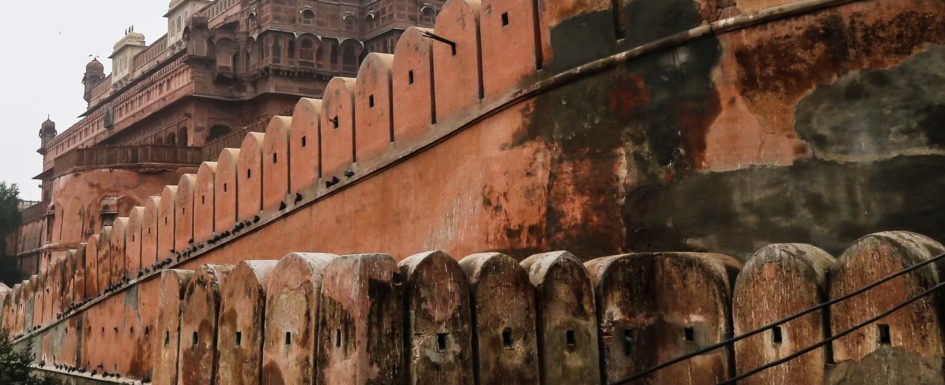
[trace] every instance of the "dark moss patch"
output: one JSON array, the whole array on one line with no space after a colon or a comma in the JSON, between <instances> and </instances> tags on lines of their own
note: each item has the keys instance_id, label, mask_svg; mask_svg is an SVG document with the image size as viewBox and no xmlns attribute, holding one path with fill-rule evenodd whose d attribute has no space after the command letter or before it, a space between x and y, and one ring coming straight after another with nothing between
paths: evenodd
<instances>
[{"instance_id":1,"label":"dark moss patch","mask_svg":"<svg viewBox=\"0 0 945 385\"><path fill-rule=\"evenodd\" d=\"M809 142L815 156L823 159L866 160L890 157L905 153L928 153L945 147L945 47L938 46L887 70L870 70L850 73L832 84L819 87L799 103L796 112L796 129L801 138Z\"/></svg>"},{"instance_id":2,"label":"dark moss patch","mask_svg":"<svg viewBox=\"0 0 945 385\"><path fill-rule=\"evenodd\" d=\"M820 160L801 161L790 167L759 167L731 172L693 175L670 184L642 186L630 192L624 213L628 229L626 249L643 251L682 250L721 252L744 258L768 243L811 243L837 255L857 238L870 233L889 230L907 230L921 233L936 239L945 239L945 200L941 199L941 191L945 191L945 156L912 156L865 163L839 163Z\"/></svg>"},{"instance_id":3,"label":"dark moss patch","mask_svg":"<svg viewBox=\"0 0 945 385\"><path fill-rule=\"evenodd\" d=\"M703 23L703 18L700 4L692 0L662 0L658 1L644 0L619 0L617 4L621 7L619 15L624 38L620 44L623 49L631 48L677 33L689 30Z\"/></svg>"}]
</instances>

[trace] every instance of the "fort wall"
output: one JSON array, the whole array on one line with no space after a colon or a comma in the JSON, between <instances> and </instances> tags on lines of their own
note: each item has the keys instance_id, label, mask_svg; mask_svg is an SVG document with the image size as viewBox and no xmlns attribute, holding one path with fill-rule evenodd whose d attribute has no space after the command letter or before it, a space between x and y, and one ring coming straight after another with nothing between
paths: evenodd
<instances>
[{"instance_id":1,"label":"fort wall","mask_svg":"<svg viewBox=\"0 0 945 385\"><path fill-rule=\"evenodd\" d=\"M636 2L535 3L523 0L505 4L452 0L445 5L433 32L410 28L392 57L370 56L356 78L333 78L322 100L301 99L292 116L274 118L266 133L250 133L238 149L224 149L217 162L202 164L194 178L169 187L92 237L0 302L20 341L75 337L74 344L40 343L37 352L47 367L143 379L159 378L153 368L169 368L169 357L156 355L162 328L180 321L177 383L208 382L218 374L217 303L229 269L245 260L276 260L299 250L339 254L325 265L311 262L307 277L275 267L267 281L312 283L296 302L316 324L288 331L286 341L267 334L262 344L294 345L293 335L307 329L306 350L281 358L259 354L263 383L278 384L283 375L326 384L338 375L364 382L380 378L369 369L383 366L383 383L427 380L416 376L447 355L472 355L472 365L447 368L459 382L506 373L523 383L552 383L566 378L589 384L605 383L730 336L735 330L782 315L797 303L773 299L770 314L739 316L741 305L774 295L735 282L762 273L746 269L738 276L742 260L765 261L768 244L809 243L823 247L791 246L823 257L843 252L830 276L832 298L879 277L866 274L864 256L888 243L920 245L883 253L887 273L937 255L942 245L909 232L854 238L882 230L912 230L943 240L937 216L945 209L938 193L945 161L933 127L935 97L924 95L892 109L891 116L871 116L861 103L889 104L911 87L945 80L935 64L945 60L945 2L920 0L808 1L726 8L685 0L654 6ZM471 337L432 315L444 331L404 334L402 345L387 338L409 327L399 297L424 290L401 292L397 263L422 250L437 250L461 260L469 292ZM876 371L890 354L898 363L918 358L939 364L916 369L940 374L941 340L941 323L927 311L938 299L932 297L912 311L914 322L877 323L871 330L880 342L862 345L843 338L829 350L839 365L829 366L818 357L795 364L808 368L808 383L841 382L863 364ZM714 383L744 369L738 357L760 350L775 357L798 349L749 341L653 375L649 383L678 383L685 372L692 383ZM802 252L777 255L808 274L792 275L790 268L763 272L803 286L807 305L825 297L824 279ZM816 328L825 318L782 331L779 344L849 327L854 311L840 309L829 330ZM512 320L490 319L507 297L483 275L500 274L520 280ZM937 266L927 275L863 298L898 301L938 282ZM185 282L158 278L167 268L195 271L177 307L158 307ZM514 346L516 367L487 367ZM445 272L456 269L452 258L435 258ZM435 281L461 275L444 273L423 278ZM640 20L664 20L645 31ZM311 374L288 366L310 364ZM650 288L626 281L655 282Z\"/></svg>"}]
</instances>

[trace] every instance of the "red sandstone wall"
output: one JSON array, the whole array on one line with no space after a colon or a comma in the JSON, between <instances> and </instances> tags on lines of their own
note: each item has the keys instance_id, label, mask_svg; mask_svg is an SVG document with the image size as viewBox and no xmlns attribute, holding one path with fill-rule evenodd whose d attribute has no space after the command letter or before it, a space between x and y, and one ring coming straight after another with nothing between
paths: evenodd
<instances>
[{"instance_id":1,"label":"red sandstone wall","mask_svg":"<svg viewBox=\"0 0 945 385\"><path fill-rule=\"evenodd\" d=\"M775 238L824 240L832 251L849 243L851 234L819 232L833 221L849 219L844 231L903 226L927 226L906 204L882 197L897 196L910 181L895 179L866 203L852 199L866 178L883 179L921 165L920 177L945 163L928 133L869 150L847 144L857 135L839 129L860 109L830 95L841 85L861 99L885 86L906 87L938 76L920 71L939 59L940 23L945 7L938 2L877 0L856 2L688 41L594 72L568 72L572 67L714 21L719 14L700 2L674 0L667 6L683 15L672 23L644 30L637 21L664 15L663 10L621 1L617 19L606 1L567 7L541 3L537 25L530 1L504 5L453 0L444 6L435 33L456 44L456 51L411 29L393 59L376 57L366 62L357 79L333 79L322 101L302 100L291 120L281 122L272 132L288 139L286 178L265 163L278 151L266 146L269 133L247 138L240 150L226 149L215 167L201 167L196 186L202 197L212 191L212 208L198 208L193 239L182 243L158 214L180 212L176 199L155 201L148 207L156 235L142 237L141 250L149 251L138 269L125 272L132 285L74 315L95 326L82 343L86 365L141 378L148 376L156 309L143 304L158 302L157 272L169 266L194 270L205 264L235 264L245 260L274 260L296 250L317 250L341 255L379 251L391 253L391 263L420 250L440 249L456 257L482 250L500 250L520 261L539 250L570 249L583 260L635 250L683 249L721 251L746 259L751 251ZM581 331L574 345L623 343L596 337L605 328L674 331L642 342L642 353L655 363L730 335L731 292L737 262L729 257L659 253L639 255L628 263L630 273L609 277L606 265L588 273L598 294L589 295L591 284L560 283L562 290L580 291L579 304L556 303L554 315L588 314L589 301L638 295L659 296L648 288L609 287L603 282L643 273L661 277L659 284L673 289L699 276L704 283L661 297L661 306L596 302L596 315L611 311L646 313L653 323L637 325L630 319L597 327L586 318L555 324L545 316L532 338L547 339L563 330ZM67 176L58 187L75 197L57 204L53 238L79 242L89 219L82 197L92 196L93 187L66 188ZM44 293L49 277L32 279L18 308L27 314L18 332L53 321L53 301ZM939 340L917 338L941 327L933 316L920 330L892 340L928 344L897 359L919 358L931 362L942 354ZM691 365L713 383L734 370L724 352ZM856 50L876 44L856 29L863 25L903 32L895 48ZM583 352L601 352L606 376L625 375L630 367L613 352L626 347L592 346ZM884 218L862 218L827 207L837 200L853 213L877 200ZM592 358L582 353L575 367L560 367L595 384ZM799 75L776 59L801 48L795 59L816 73ZM536 347L540 374L562 359ZM383 273L390 263L374 261L378 266L347 268L365 276ZM390 316L399 309L357 309L353 317ZM437 123L427 126L397 116L415 111ZM854 360L887 348L855 346ZM940 206L921 191L916 194L929 212ZM98 287L88 297L116 290L104 285L99 267ZM824 223L803 216L820 210L829 214ZM908 284L890 292L911 294L921 284ZM343 354L316 364L330 371ZM352 346L364 346L364 330L358 329ZM885 133L865 128L867 143ZM900 105L900 116L922 115ZM546 277L530 277L541 292ZM103 351L106 341L117 341L120 348ZM875 90L855 86L871 78ZM679 328L694 336L678 342ZM892 260L925 258L910 256L890 255ZM355 284L334 276L334 285ZM926 22L924 30L904 21ZM842 38L822 31L836 27ZM335 313L325 323L342 322ZM888 73L903 75L895 83Z\"/></svg>"}]
</instances>

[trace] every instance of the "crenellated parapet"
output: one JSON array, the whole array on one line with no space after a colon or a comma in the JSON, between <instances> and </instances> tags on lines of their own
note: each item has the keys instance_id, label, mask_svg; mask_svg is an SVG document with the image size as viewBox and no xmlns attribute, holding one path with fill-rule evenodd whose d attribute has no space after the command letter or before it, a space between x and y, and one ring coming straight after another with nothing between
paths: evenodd
<instances>
[{"instance_id":1,"label":"crenellated parapet","mask_svg":"<svg viewBox=\"0 0 945 385\"><path fill-rule=\"evenodd\" d=\"M928 20L945 21L945 6L916 0L736 2L669 1L663 8L642 2L448 1L432 29L408 28L393 55L367 54L355 78L331 78L321 99L301 98L290 116L274 116L264 133L248 132L238 148L230 148L104 228L48 270L0 296L2 322L23 339L58 334L75 336L78 352L58 353L46 363L168 384L202 382L333 384L341 378L359 383L612 383L669 360L783 318L940 254L942 230L933 224L945 205L936 197L945 160L928 133L868 150L843 144L854 139L871 143L888 133L831 95L841 86L855 99L945 78L921 69L942 61L945 28L917 31L902 21L919 12ZM932 266L847 304L817 312L646 377L653 384L714 384L817 342L938 283L938 266ZM908 310L752 379L758 383L829 384L888 363L923 362L915 372L941 374L941 323L932 311L938 300L931 297ZM861 25L907 29L898 49L866 50L868 35L858 35ZM792 67L776 59L799 48L822 61L810 77L770 73ZM916 194L920 209L901 199L914 177L929 181ZM926 231L932 239L906 232L878 233L897 228ZM836 122L816 112L841 109ZM776 42L791 39L798 43L776 52ZM915 121L925 112L896 112Z\"/></svg>"}]
</instances>

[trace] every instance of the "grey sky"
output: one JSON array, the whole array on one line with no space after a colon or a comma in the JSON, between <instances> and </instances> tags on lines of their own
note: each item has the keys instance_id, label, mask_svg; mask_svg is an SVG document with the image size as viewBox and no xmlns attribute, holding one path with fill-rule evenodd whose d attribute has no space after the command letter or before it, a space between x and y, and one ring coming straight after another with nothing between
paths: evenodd
<instances>
[{"instance_id":1,"label":"grey sky","mask_svg":"<svg viewBox=\"0 0 945 385\"><path fill-rule=\"evenodd\" d=\"M0 116L4 116L4 139L0 141L0 180L20 185L22 199L36 200L40 197L39 182L31 178L41 172L42 157L35 151L39 146L38 129L49 113L61 133L76 122L86 106L81 81L85 66L91 59L90 55L99 57L109 73L111 66L109 58L113 44L121 38L126 28L134 24L135 31L145 34L149 44L167 31L164 16L169 0L95 0L91 1L41 0L15 2L5 2L4 12L8 17L7 21L0 24L4 53L0 62L0 74L5 77L0 95Z\"/></svg>"}]
</instances>

